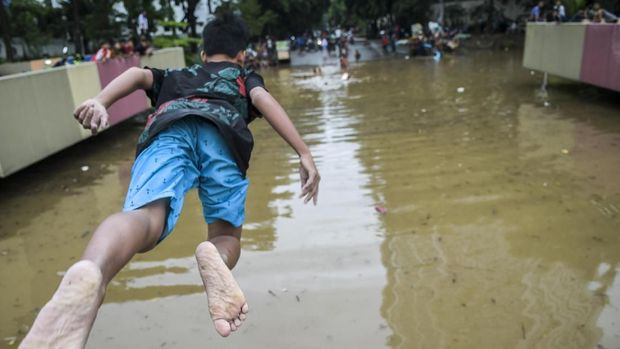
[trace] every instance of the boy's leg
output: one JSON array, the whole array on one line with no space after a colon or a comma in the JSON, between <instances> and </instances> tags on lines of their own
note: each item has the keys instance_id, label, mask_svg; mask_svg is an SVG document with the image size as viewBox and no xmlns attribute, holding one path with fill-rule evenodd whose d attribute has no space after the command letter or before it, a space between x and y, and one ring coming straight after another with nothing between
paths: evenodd
<instances>
[{"instance_id":1,"label":"boy's leg","mask_svg":"<svg viewBox=\"0 0 620 349\"><path fill-rule=\"evenodd\" d=\"M90 241L81 259L93 261L102 271L104 285L108 284L111 280L130 260L137 253L146 252L155 247L163 232L166 222L166 218L169 207L169 199L164 198L132 211L118 213L109 217L100 224Z\"/></svg>"},{"instance_id":2,"label":"boy's leg","mask_svg":"<svg viewBox=\"0 0 620 349\"><path fill-rule=\"evenodd\" d=\"M240 253L240 243L241 227L236 228L225 221L217 221L209 225L209 240L202 243L196 248L196 256L200 272L208 297L210 315L213 320L216 331L221 335L225 337L239 328L247 316L248 308L244 295L230 270L238 261Z\"/></svg>"},{"instance_id":3,"label":"boy's leg","mask_svg":"<svg viewBox=\"0 0 620 349\"><path fill-rule=\"evenodd\" d=\"M198 135L197 150L200 173L199 182L199 196L203 206L203 214L209 225L209 240L202 243L196 248L196 256L201 276L206 289L209 303L209 310L217 332L223 336L227 336L238 328L245 319L248 308L243 294L230 270L237 262L240 252L241 225L244 218L244 208L248 182L242 175L224 140L215 126L205 120L197 120L202 121Z\"/></svg>"},{"instance_id":4,"label":"boy's leg","mask_svg":"<svg viewBox=\"0 0 620 349\"><path fill-rule=\"evenodd\" d=\"M99 307L103 299L106 286L113 277L136 253L146 251L154 247L163 231L168 205L168 199L162 199L133 211L114 214L101 223L91 239L81 260L69 268L52 298L39 313L30 331L19 347L22 348L84 348Z\"/></svg>"},{"instance_id":5,"label":"boy's leg","mask_svg":"<svg viewBox=\"0 0 620 349\"><path fill-rule=\"evenodd\" d=\"M224 262L228 267L229 269L233 269L239 259L241 250L240 247L240 242L242 227L235 227L223 220L216 220L215 222L208 224L208 240L215 245Z\"/></svg>"}]
</instances>

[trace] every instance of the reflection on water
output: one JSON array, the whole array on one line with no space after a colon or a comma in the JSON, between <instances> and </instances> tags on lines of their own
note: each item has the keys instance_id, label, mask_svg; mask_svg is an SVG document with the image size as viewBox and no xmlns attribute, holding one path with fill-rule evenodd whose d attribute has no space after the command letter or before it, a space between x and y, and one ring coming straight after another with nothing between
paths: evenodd
<instances>
[{"instance_id":1,"label":"reflection on water","mask_svg":"<svg viewBox=\"0 0 620 349\"><path fill-rule=\"evenodd\" d=\"M151 253L139 256L112 282L89 344L92 348L195 347L199 344L221 348L270 343L270 347L454 348L620 348L620 242L618 235L620 224L620 126L618 97L583 85L552 82L548 108L535 98L538 81L520 67L520 54L473 52L437 63L419 60L393 60L354 66L349 81L342 81L335 68L325 67L323 76L312 76L304 70L278 69L263 72L270 90L284 105L315 153L323 178L318 207L304 206L298 198L297 158L263 120L252 125L257 144L252 158L242 260L235 272L254 310L241 334L223 341L213 336L192 252L206 233L196 193L190 193L182 216L173 235ZM57 285L59 273L78 257L96 223L121 206L139 126L127 123L1 182L2 196L0 203L0 347L8 347L13 338L19 340L36 312ZM374 205L388 209L385 215L375 212ZM80 166L88 165L91 170L81 173Z\"/></svg>"},{"instance_id":2,"label":"reflection on water","mask_svg":"<svg viewBox=\"0 0 620 349\"><path fill-rule=\"evenodd\" d=\"M383 217L385 238L381 248L388 275L381 312L394 332L389 339L390 346L397 348L477 347L482 348L522 347L527 348L593 348L600 342L605 347L620 347L616 308L607 305L614 294L613 282L620 257L618 239L620 196L620 162L617 154L620 126L617 105L599 105L578 100L573 89L566 94L552 89L551 108L546 108L534 100L533 86L520 68L517 57L475 55L442 65L398 63L387 65L367 65L360 72L391 77L398 73L399 79L372 79L373 83L350 85L350 94L364 97L349 103L359 117L360 158L366 166L375 200L383 202L389 212ZM602 263L613 266L601 274L596 271ZM465 93L457 93L457 87L465 87Z\"/></svg>"}]
</instances>

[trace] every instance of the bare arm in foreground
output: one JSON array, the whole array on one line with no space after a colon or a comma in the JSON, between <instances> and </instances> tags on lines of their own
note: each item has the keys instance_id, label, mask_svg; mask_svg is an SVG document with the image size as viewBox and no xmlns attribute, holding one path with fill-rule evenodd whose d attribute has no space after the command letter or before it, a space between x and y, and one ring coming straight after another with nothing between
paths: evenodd
<instances>
[{"instance_id":1,"label":"bare arm in foreground","mask_svg":"<svg viewBox=\"0 0 620 349\"><path fill-rule=\"evenodd\" d=\"M149 90L153 83L153 76L151 70L132 67L120 75L107 85L96 97L86 100L75 109L74 116L83 127L90 130L94 134L108 126L108 112L105 110L118 100L126 96L139 89Z\"/></svg>"},{"instance_id":2,"label":"bare arm in foreground","mask_svg":"<svg viewBox=\"0 0 620 349\"><path fill-rule=\"evenodd\" d=\"M308 147L303 141L295 127L284 110L274 97L262 87L258 87L250 90L250 95L253 105L262 113L264 117L278 134L296 151L300 158L300 174L302 187L302 191L300 197L304 197L304 204L312 200L316 206L319 190L320 176L315 164L311 153Z\"/></svg>"}]
</instances>

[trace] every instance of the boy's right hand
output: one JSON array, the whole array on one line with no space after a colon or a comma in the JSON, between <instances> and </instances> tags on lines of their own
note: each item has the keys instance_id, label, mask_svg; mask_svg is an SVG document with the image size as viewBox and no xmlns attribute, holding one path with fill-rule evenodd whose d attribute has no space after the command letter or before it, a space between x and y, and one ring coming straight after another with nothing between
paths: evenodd
<instances>
[{"instance_id":1,"label":"boy's right hand","mask_svg":"<svg viewBox=\"0 0 620 349\"><path fill-rule=\"evenodd\" d=\"M300 174L302 189L301 195L299 197L304 199L304 204L312 200L314 205L316 205L318 199L319 187L319 183L321 178L317 169L312 156L308 154L300 156Z\"/></svg>"},{"instance_id":2,"label":"boy's right hand","mask_svg":"<svg viewBox=\"0 0 620 349\"><path fill-rule=\"evenodd\" d=\"M88 99L76 108L74 112L74 116L83 127L91 130L92 134L96 134L109 126L109 116L105 107L97 99Z\"/></svg>"}]
</instances>

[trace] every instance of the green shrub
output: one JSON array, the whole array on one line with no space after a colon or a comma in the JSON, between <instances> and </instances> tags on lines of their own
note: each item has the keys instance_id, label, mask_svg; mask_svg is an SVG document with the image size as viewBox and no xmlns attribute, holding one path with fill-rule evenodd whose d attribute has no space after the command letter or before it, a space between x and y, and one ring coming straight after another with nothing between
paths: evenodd
<instances>
[{"instance_id":1,"label":"green shrub","mask_svg":"<svg viewBox=\"0 0 620 349\"><path fill-rule=\"evenodd\" d=\"M189 49L192 43L198 45L202 42L200 38L186 37L175 37L164 35L166 36L158 36L154 38L153 42L154 46L159 48L176 47L180 46L185 49Z\"/></svg>"}]
</instances>

